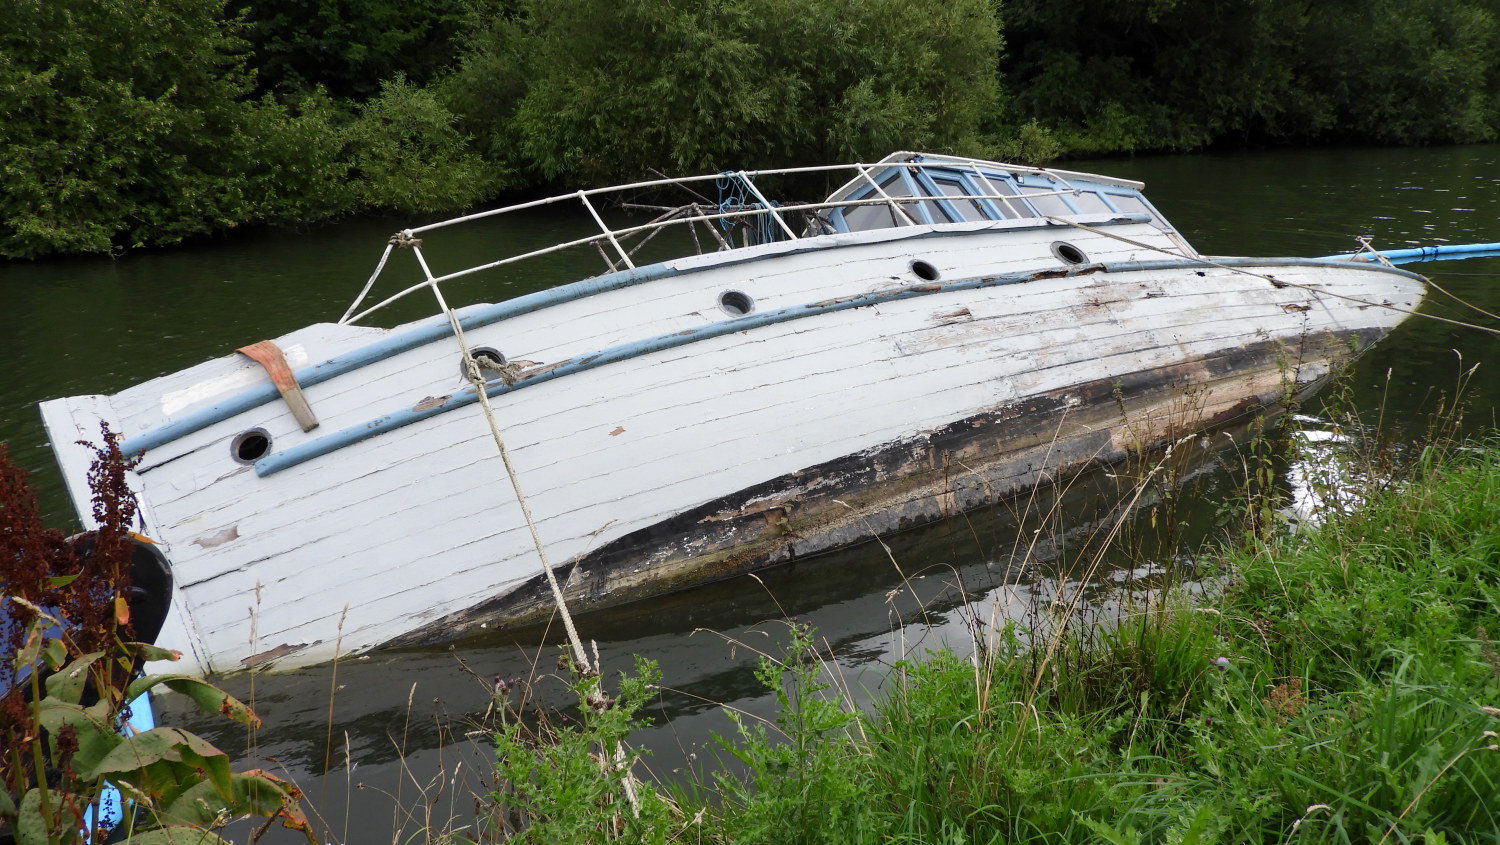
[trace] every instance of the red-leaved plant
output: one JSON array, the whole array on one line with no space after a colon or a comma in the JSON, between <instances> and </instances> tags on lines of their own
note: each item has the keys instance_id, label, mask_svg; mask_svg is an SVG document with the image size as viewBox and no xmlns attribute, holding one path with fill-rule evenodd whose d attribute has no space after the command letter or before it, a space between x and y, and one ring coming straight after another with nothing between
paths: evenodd
<instances>
[{"instance_id":1,"label":"red-leaved plant","mask_svg":"<svg viewBox=\"0 0 1500 845\"><path fill-rule=\"evenodd\" d=\"M49 843L103 842L101 800L112 793L124 798L123 831L132 843L224 842L210 830L244 814L266 817L255 838L277 819L315 841L299 808L297 788L261 771L232 773L228 756L201 738L176 728L158 727L136 733L126 727L130 705L145 692L164 688L190 696L201 708L247 724L259 723L248 707L205 681L179 674L140 675L146 661L175 659L177 654L135 640L130 601L132 562L142 538L131 533L138 508L127 477L135 461L125 459L106 425L100 445L89 474L96 530L72 538L45 526L26 475L0 443L0 713L0 842Z\"/></svg>"}]
</instances>

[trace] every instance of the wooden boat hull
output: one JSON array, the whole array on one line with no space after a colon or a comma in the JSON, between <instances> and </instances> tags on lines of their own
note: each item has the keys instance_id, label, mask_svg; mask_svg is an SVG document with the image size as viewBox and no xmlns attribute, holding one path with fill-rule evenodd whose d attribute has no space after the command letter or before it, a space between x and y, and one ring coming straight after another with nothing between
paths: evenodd
<instances>
[{"instance_id":1,"label":"wooden boat hull","mask_svg":"<svg viewBox=\"0 0 1500 845\"><path fill-rule=\"evenodd\" d=\"M1307 338L1296 351L1315 363L1294 374L1286 368L1287 347L1261 340L1221 356L1189 361L1121 378L1101 379L1027 397L1023 401L785 475L716 499L629 534L556 568L569 608L576 612L606 608L795 560L962 514L1089 469L1159 450L1186 436L1247 420L1275 408L1356 350L1370 346L1380 333L1366 330ZM545 621L556 614L555 599L540 573L517 588L386 643L389 647L427 644L453 638L455 632L525 626ZM1192 442L1181 448L1202 449L1211 445Z\"/></svg>"},{"instance_id":2,"label":"wooden boat hull","mask_svg":"<svg viewBox=\"0 0 1500 845\"><path fill-rule=\"evenodd\" d=\"M1245 414L1324 377L1396 326L1422 300L1421 278L1398 270L1326 261L1160 258L1175 242L1139 218L1106 216L1075 228L1029 222L920 226L771 244L616 273L541 296L462 310L468 344L502 351L509 369L487 388L541 536L578 610L610 606L784 562L985 504L1069 472ZM188 669L222 672L266 664L289 669L373 648L452 638L479 624L525 624L553 612L530 536L445 320L435 319L387 330L320 324L278 339L319 425L306 431L253 362L231 355L109 397L75 397L44 403L43 412L75 499L83 493L76 439L98 439L101 420L146 454L131 481L142 496L144 532L167 548L176 580L173 613L159 641L184 652ZM266 454L237 460L234 451L255 431L266 440ZM729 291L743 294L748 314L720 306ZM1085 261L1058 260L1062 238Z\"/></svg>"}]
</instances>

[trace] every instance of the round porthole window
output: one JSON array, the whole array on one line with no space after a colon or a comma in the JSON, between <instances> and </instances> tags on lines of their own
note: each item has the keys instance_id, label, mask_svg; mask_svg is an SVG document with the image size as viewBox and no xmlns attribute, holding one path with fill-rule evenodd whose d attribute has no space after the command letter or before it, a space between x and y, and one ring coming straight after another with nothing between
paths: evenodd
<instances>
[{"instance_id":1,"label":"round porthole window","mask_svg":"<svg viewBox=\"0 0 1500 845\"><path fill-rule=\"evenodd\" d=\"M1056 242L1051 245L1051 250L1055 257L1066 264L1079 265L1087 262L1087 256L1078 248L1070 243L1062 242Z\"/></svg>"},{"instance_id":2,"label":"round porthole window","mask_svg":"<svg viewBox=\"0 0 1500 845\"><path fill-rule=\"evenodd\" d=\"M719 297L719 306L723 311L731 316L742 316L751 313L754 308L754 301L746 294L737 290L729 290L722 293Z\"/></svg>"},{"instance_id":3,"label":"round porthole window","mask_svg":"<svg viewBox=\"0 0 1500 845\"><path fill-rule=\"evenodd\" d=\"M470 354L479 366L481 376L487 381L497 377L499 369L507 363L505 356L497 350L489 347L480 347L471 350ZM459 368L460 377L466 381L469 377L466 361L460 355Z\"/></svg>"},{"instance_id":4,"label":"round porthole window","mask_svg":"<svg viewBox=\"0 0 1500 845\"><path fill-rule=\"evenodd\" d=\"M235 437L231 443L231 456L238 464L252 464L269 453L271 449L271 436L265 429L256 428L242 432Z\"/></svg>"},{"instance_id":5,"label":"round porthole window","mask_svg":"<svg viewBox=\"0 0 1500 845\"><path fill-rule=\"evenodd\" d=\"M938 281L940 277L940 272L935 266L924 260L912 260L910 267L913 274L923 281L930 282Z\"/></svg>"}]
</instances>

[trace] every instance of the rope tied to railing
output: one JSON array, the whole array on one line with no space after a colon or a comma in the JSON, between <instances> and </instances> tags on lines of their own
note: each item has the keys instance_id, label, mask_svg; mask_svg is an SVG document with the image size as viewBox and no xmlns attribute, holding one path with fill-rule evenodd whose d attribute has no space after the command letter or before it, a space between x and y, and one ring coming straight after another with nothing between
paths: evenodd
<instances>
[{"instance_id":1,"label":"rope tied to railing","mask_svg":"<svg viewBox=\"0 0 1500 845\"><path fill-rule=\"evenodd\" d=\"M715 186L718 192L717 208L721 215L736 215L745 211L747 207L745 186L735 171L723 171L715 181ZM744 223L738 217L720 217L719 224L722 231L728 232Z\"/></svg>"}]
</instances>

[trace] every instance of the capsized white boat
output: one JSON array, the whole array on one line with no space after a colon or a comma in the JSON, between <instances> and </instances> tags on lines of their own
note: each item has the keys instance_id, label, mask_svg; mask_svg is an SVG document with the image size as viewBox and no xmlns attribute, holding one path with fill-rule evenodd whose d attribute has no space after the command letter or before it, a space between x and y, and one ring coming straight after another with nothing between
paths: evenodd
<instances>
[{"instance_id":1,"label":"capsized white boat","mask_svg":"<svg viewBox=\"0 0 1500 845\"><path fill-rule=\"evenodd\" d=\"M1076 469L1246 414L1317 381L1388 333L1422 302L1423 278L1383 263L1322 259L1204 257L1195 251L1128 180L944 156L896 153L875 164L665 179L554 197L401 232L392 238L371 282L405 264L414 284L358 314L370 284L340 322L317 324L117 393L45 401L40 408L80 516L88 520L88 448L105 422L141 460L130 479L140 498L144 533L164 546L174 574L172 611L157 642L182 650L189 670L223 672L271 662L284 669L385 646L449 639L479 626L520 625L555 612L522 505L523 498L574 613L773 565L979 506ZM513 214L557 203L582 203L601 227L581 239L439 275L429 269L446 226L504 226ZM603 274L499 303L448 308L445 282L566 248L599 251ZM436 295L436 315L389 329L357 325L373 311L408 294ZM606 224L605 203L719 194L626 226ZM770 181L849 179L823 202L775 204L761 192ZM465 357L472 354L523 497L516 495ZM681 253L638 266L646 249Z\"/></svg>"}]
</instances>

